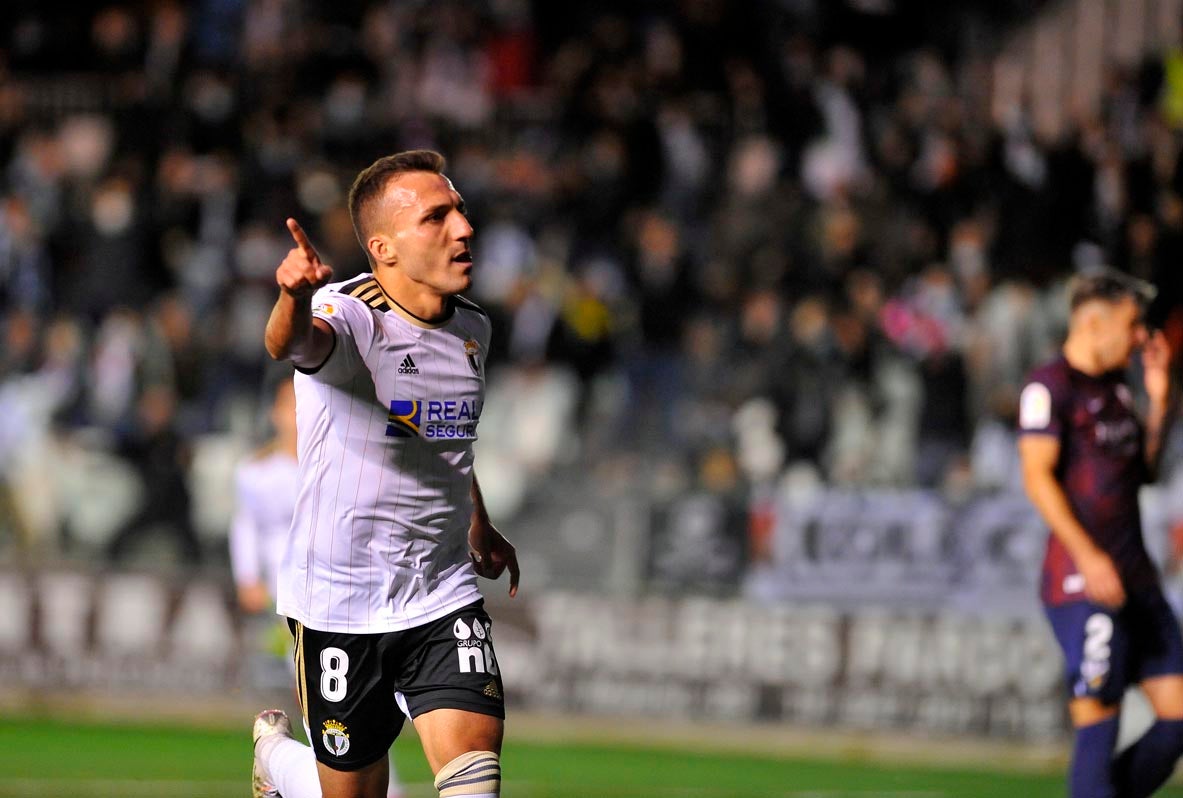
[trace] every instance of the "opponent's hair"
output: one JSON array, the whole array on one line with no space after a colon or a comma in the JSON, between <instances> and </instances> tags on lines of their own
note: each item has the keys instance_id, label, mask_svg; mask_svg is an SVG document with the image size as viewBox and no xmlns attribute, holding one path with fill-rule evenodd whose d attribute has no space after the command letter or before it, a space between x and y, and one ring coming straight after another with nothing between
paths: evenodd
<instances>
[{"instance_id":1,"label":"opponent's hair","mask_svg":"<svg viewBox=\"0 0 1183 798\"><path fill-rule=\"evenodd\" d=\"M366 229L365 216L368 206L382 195L389 181L399 175L411 172L427 172L442 174L447 161L440 153L429 150L410 150L382 157L360 172L351 186L348 199L350 217L358 240L369 260L369 253L366 244Z\"/></svg>"},{"instance_id":2,"label":"opponent's hair","mask_svg":"<svg viewBox=\"0 0 1183 798\"><path fill-rule=\"evenodd\" d=\"M1070 287L1070 309L1074 311L1084 304L1098 299L1108 303L1116 303L1126 298L1131 298L1144 308L1152 302L1157 294L1157 289L1150 283L1111 268L1104 268L1074 277Z\"/></svg>"}]
</instances>

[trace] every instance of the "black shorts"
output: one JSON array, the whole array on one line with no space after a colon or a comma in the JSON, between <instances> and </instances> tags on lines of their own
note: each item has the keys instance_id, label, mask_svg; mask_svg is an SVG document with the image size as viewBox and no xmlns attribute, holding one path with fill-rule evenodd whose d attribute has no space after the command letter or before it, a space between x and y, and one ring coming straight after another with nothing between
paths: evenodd
<instances>
[{"instance_id":1,"label":"black shorts","mask_svg":"<svg viewBox=\"0 0 1183 798\"><path fill-rule=\"evenodd\" d=\"M405 717L394 695L399 692L412 719L428 711L443 708L457 709L504 718L503 684L491 640L491 620L479 600L444 617L415 628L390 633L352 634L317 631L289 619L295 642L297 692L318 762L338 771L358 770L384 757L400 731Z\"/></svg>"}]
</instances>

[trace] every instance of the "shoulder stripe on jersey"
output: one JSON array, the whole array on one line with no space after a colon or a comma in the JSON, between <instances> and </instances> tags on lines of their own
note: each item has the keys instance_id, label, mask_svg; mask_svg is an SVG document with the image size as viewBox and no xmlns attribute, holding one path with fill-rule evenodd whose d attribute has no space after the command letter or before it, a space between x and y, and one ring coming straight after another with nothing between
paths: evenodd
<instances>
[{"instance_id":1,"label":"shoulder stripe on jersey","mask_svg":"<svg viewBox=\"0 0 1183 798\"><path fill-rule=\"evenodd\" d=\"M362 281L343 286L343 292L364 302L377 310L384 312L391 309L385 298L385 295L377 281L372 278L368 278Z\"/></svg>"},{"instance_id":2,"label":"shoulder stripe on jersey","mask_svg":"<svg viewBox=\"0 0 1183 798\"><path fill-rule=\"evenodd\" d=\"M362 285L370 282L374 279L372 274L364 274L340 286L336 290L340 293L349 295L353 290Z\"/></svg>"},{"instance_id":3,"label":"shoulder stripe on jersey","mask_svg":"<svg viewBox=\"0 0 1183 798\"><path fill-rule=\"evenodd\" d=\"M453 299L457 307L477 313L481 315L488 316L488 313L482 308L475 303L460 295L454 295Z\"/></svg>"},{"instance_id":4,"label":"shoulder stripe on jersey","mask_svg":"<svg viewBox=\"0 0 1183 798\"><path fill-rule=\"evenodd\" d=\"M382 293L377 284L365 286L359 289L359 293L356 296L363 301L369 302L368 301Z\"/></svg>"}]
</instances>

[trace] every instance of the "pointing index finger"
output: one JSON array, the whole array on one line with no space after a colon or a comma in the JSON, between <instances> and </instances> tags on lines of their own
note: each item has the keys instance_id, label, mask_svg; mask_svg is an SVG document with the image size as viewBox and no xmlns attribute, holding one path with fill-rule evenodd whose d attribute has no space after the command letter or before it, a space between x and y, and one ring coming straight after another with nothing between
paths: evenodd
<instances>
[{"instance_id":1,"label":"pointing index finger","mask_svg":"<svg viewBox=\"0 0 1183 798\"><path fill-rule=\"evenodd\" d=\"M300 225L294 218L287 218L286 224L295 242L305 256L314 261L319 261L318 254Z\"/></svg>"},{"instance_id":2,"label":"pointing index finger","mask_svg":"<svg viewBox=\"0 0 1183 798\"><path fill-rule=\"evenodd\" d=\"M515 553L511 553L510 557L507 564L510 575L509 597L515 597L518 591L518 586L520 578L520 570Z\"/></svg>"}]
</instances>

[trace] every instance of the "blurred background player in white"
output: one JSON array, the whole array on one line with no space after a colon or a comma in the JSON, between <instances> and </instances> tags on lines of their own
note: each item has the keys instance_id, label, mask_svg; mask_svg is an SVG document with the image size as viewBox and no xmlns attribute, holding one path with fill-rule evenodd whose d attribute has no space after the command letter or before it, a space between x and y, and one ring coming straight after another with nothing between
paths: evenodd
<instances>
[{"instance_id":1,"label":"blurred background player in white","mask_svg":"<svg viewBox=\"0 0 1183 798\"><path fill-rule=\"evenodd\" d=\"M230 557L239 605L245 613L258 614L274 606L279 564L295 505L297 478L297 449L294 387L290 378L285 378L276 386L270 414L274 437L249 458L238 466L235 478L236 492L236 510L229 533Z\"/></svg>"},{"instance_id":2,"label":"blurred background player in white","mask_svg":"<svg viewBox=\"0 0 1183 798\"><path fill-rule=\"evenodd\" d=\"M378 159L357 176L348 199L354 229L373 270L351 281L329 285L332 274L294 218L286 223L296 244L275 272L280 292L265 331L270 356L295 363L300 489L279 576L277 611L287 617L295 638L298 692L312 749L292 740L288 720L278 711L266 710L255 719L255 795L381 798L387 787L387 752L401 729L404 711L411 717L443 798L494 798L500 794L500 753L504 724L503 686L477 576L495 579L508 569L512 597L520 576L514 548L490 522L473 469L473 445L482 408L491 325L487 313L458 295L472 286L472 234L463 199L443 172L444 158L432 151L410 151ZM307 776L315 757L320 789Z\"/></svg>"},{"instance_id":3,"label":"blurred background player in white","mask_svg":"<svg viewBox=\"0 0 1183 798\"><path fill-rule=\"evenodd\" d=\"M236 511L229 534L230 556L239 607L245 614L258 615L274 608L279 565L295 509L298 475L296 413L295 393L292 378L286 377L277 383L269 415L275 436L239 466L236 475ZM391 776L386 798L403 798L392 755L389 764ZM315 765L309 762L308 777L316 783Z\"/></svg>"}]
</instances>

